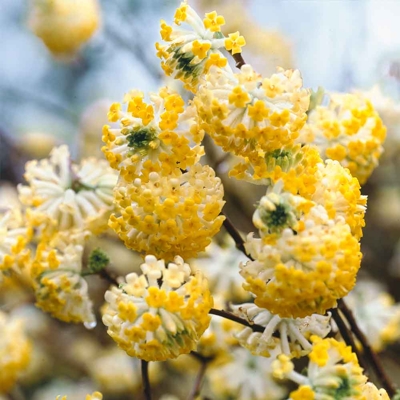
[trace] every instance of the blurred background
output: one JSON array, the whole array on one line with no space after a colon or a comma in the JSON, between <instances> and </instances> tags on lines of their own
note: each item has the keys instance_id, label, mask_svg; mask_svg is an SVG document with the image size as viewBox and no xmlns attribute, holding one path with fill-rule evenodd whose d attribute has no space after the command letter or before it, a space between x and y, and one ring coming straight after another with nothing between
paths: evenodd
<instances>
[{"instance_id":1,"label":"blurred background","mask_svg":"<svg viewBox=\"0 0 400 400\"><path fill-rule=\"evenodd\" d=\"M32 16L33 0L0 0L0 205L9 203L14 196L15 185L23 181L23 166L28 159L46 157L54 145L68 143L75 159L91 156L101 157L101 128L107 121L106 115L110 103L122 100L124 93L135 88L148 92L167 84L180 90L180 83L163 77L154 43L159 40L159 21L164 18L170 24L179 0L101 0L97 17L99 27L85 44L71 54L53 54L32 31L35 22ZM378 168L363 189L363 194L369 195L366 227L362 241L364 257L361 275L368 276L383 285L396 301L400 301L400 182L399 166L400 132L400 0L194 0L189 3L201 14L215 10L226 18L225 32L238 31L245 36L247 43L243 50L244 59L263 75L273 74L277 66L300 69L305 86L316 90L320 85L327 91L367 91L377 84L382 93L392 100L388 121L387 150ZM54 339L40 345L35 372L25 377L17 399L54 399L56 394L71 394L71 400L83 398L79 393L103 388L111 383L101 383L101 365L107 365L106 374L127 362L123 355L107 358L114 347L104 334L104 327L97 328L89 334L83 328L70 326L51 319L27 305L14 312L26 313L32 321L43 320L43 324L31 333L40 342L51 331ZM210 165L219 164L218 170L226 189L226 214L246 233L252 230L251 218L256 202L266 189L230 180L227 176L228 163L218 163L222 155L209 140L205 143ZM400 353L400 345L394 344L382 354L396 382L400 385L400 371L397 359ZM4 290L0 297L0 306L14 311L14 304L29 304L30 296L21 292L21 298ZM118 243L108 250L121 260L119 274L129 271L133 256ZM129 376L137 376L137 383L127 378L126 393L139 388L138 366L128 362ZM94 277L92 282L94 296L98 293L97 304L101 305L105 284ZM122 392L110 390L106 399L132 398ZM95 359L99 369L94 372L88 362ZM83 381L80 388L71 382ZM90 335L95 335L98 339L95 344ZM67 355L61 348L69 348Z\"/></svg>"}]
</instances>

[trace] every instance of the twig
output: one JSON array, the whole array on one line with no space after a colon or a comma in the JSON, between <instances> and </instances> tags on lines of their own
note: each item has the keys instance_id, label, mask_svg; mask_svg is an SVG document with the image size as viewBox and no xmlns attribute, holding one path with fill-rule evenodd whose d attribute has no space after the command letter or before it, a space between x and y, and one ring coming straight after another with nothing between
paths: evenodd
<instances>
[{"instance_id":1,"label":"twig","mask_svg":"<svg viewBox=\"0 0 400 400\"><path fill-rule=\"evenodd\" d=\"M196 351L191 351L189 354L200 362L209 362L213 360L214 358L213 356L207 357L208 356L204 356L200 353Z\"/></svg>"},{"instance_id":2,"label":"twig","mask_svg":"<svg viewBox=\"0 0 400 400\"><path fill-rule=\"evenodd\" d=\"M246 64L245 60L243 58L241 53L232 54L232 53L230 50L229 52L235 61L237 63L235 64L236 68L241 69L242 66Z\"/></svg>"},{"instance_id":3,"label":"twig","mask_svg":"<svg viewBox=\"0 0 400 400\"><path fill-rule=\"evenodd\" d=\"M389 394L389 397L393 397L396 393L396 389L390 379L387 375L384 369L380 359L374 351L366 338L364 334L360 329L356 321L352 312L345 303L343 299L338 300L338 308L342 311L350 326L352 331L362 345L365 353L365 355L375 372L377 377L380 381Z\"/></svg>"},{"instance_id":4,"label":"twig","mask_svg":"<svg viewBox=\"0 0 400 400\"><path fill-rule=\"evenodd\" d=\"M113 277L112 277L106 269L102 269L99 274L100 277L108 281L109 283L118 287L119 285L118 281Z\"/></svg>"},{"instance_id":5,"label":"twig","mask_svg":"<svg viewBox=\"0 0 400 400\"><path fill-rule=\"evenodd\" d=\"M208 362L203 360L200 367L199 371L196 377L194 385L190 394L188 398L188 400L195 400L200 393L201 389L201 385L202 385L205 374L208 364Z\"/></svg>"},{"instance_id":6,"label":"twig","mask_svg":"<svg viewBox=\"0 0 400 400\"><path fill-rule=\"evenodd\" d=\"M362 368L365 370L365 364L363 358L358 349L351 332L346 325L346 324L342 318L337 308L332 308L334 309L329 310L332 314L332 316L339 329L339 331L344 340L346 344L351 346L352 350L356 355L359 362Z\"/></svg>"},{"instance_id":7,"label":"twig","mask_svg":"<svg viewBox=\"0 0 400 400\"><path fill-rule=\"evenodd\" d=\"M229 312L223 310L213 309L213 308L209 311L209 315L210 314L222 317L246 326L251 328L253 331L262 333L265 331L265 327L262 326L257 324L254 324Z\"/></svg>"},{"instance_id":8,"label":"twig","mask_svg":"<svg viewBox=\"0 0 400 400\"><path fill-rule=\"evenodd\" d=\"M225 214L225 219L223 223L224 226L226 230L233 239L235 241L236 247L239 250L245 254L250 260L254 261L254 260L246 251L244 244L245 243L240 233L239 232L227 216Z\"/></svg>"},{"instance_id":9,"label":"twig","mask_svg":"<svg viewBox=\"0 0 400 400\"><path fill-rule=\"evenodd\" d=\"M109 273L105 268L98 272L86 271L85 271L80 275L85 276L96 275L100 276L103 279L109 282L109 283L118 287L119 285L118 281L112 276Z\"/></svg>"},{"instance_id":10,"label":"twig","mask_svg":"<svg viewBox=\"0 0 400 400\"><path fill-rule=\"evenodd\" d=\"M142 379L143 391L145 399L146 400L151 400L151 390L148 372L148 362L144 360L141 360L141 369Z\"/></svg>"}]
</instances>

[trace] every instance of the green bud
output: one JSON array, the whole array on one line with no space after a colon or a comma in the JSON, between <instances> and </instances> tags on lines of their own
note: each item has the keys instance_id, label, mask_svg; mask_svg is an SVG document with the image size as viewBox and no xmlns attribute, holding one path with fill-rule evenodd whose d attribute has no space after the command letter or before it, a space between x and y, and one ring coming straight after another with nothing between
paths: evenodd
<instances>
[{"instance_id":1,"label":"green bud","mask_svg":"<svg viewBox=\"0 0 400 400\"><path fill-rule=\"evenodd\" d=\"M110 260L106 253L104 253L101 249L97 248L92 251L89 257L89 266L88 264L89 269L92 273L96 273L101 271L103 269L109 264Z\"/></svg>"}]
</instances>

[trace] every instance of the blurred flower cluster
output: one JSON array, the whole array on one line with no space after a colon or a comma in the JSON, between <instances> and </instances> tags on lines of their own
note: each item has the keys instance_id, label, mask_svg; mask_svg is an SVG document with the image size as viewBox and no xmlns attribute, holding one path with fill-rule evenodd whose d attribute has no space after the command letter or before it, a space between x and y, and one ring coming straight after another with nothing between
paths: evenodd
<instances>
[{"instance_id":1,"label":"blurred flower cluster","mask_svg":"<svg viewBox=\"0 0 400 400\"><path fill-rule=\"evenodd\" d=\"M0 394L14 399L123 399L142 394L148 400L155 396L160 399L327 400L343 399L386 400L394 396L394 387L382 368L377 354L400 339L400 307L389 293L365 273L358 277L363 253L360 243L365 226L367 198L361 191L379 183L374 172L383 153L386 134L392 149L383 157L384 169L397 164L399 104L383 95L379 87L345 93L314 91L304 86L300 70L277 67L275 72L259 73L241 55L244 46L254 53L270 46L257 43L257 34L247 25L246 39L236 28L239 22L208 10L202 16L185 0L168 22L160 20L160 41L155 44L165 84L154 93L128 88L121 102L96 102L83 116L80 125L83 136L80 157L72 146L51 144L48 154L41 147L35 159L25 162L23 183L0 185ZM100 26L100 5L96 2L34 0L29 9L29 27L59 61L77 63L84 45ZM260 194L252 210L252 232L241 233L234 225L247 214L231 215L229 205L236 201L222 178L221 165L240 191ZM397 271L398 255L391 259L392 271ZM282 65L290 64L287 51L282 53ZM379 380L369 381L372 370Z\"/></svg>"}]
</instances>

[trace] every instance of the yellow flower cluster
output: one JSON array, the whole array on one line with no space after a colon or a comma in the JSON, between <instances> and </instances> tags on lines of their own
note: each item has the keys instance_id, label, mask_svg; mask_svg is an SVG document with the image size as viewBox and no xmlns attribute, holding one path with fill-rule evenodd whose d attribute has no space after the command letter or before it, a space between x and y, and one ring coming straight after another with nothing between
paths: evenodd
<instances>
[{"instance_id":1,"label":"yellow flower cluster","mask_svg":"<svg viewBox=\"0 0 400 400\"><path fill-rule=\"evenodd\" d=\"M103 399L103 395L99 392L95 391L97 392L94 392L90 395L89 393L85 398L85 400L101 400ZM63 396L62 398L60 395L56 397L56 400L67 400L67 396Z\"/></svg>"},{"instance_id":2,"label":"yellow flower cluster","mask_svg":"<svg viewBox=\"0 0 400 400\"><path fill-rule=\"evenodd\" d=\"M103 161L90 158L84 160L79 164L72 163L68 147L64 145L51 150L50 157L39 161L35 160L29 161L26 166L25 178L29 186L22 185L18 186L20 200L27 208L28 219L33 226L41 226L44 235L49 236L60 231L77 230L82 230L86 229L97 232L106 229L108 216L113 208L113 189L117 181L117 174Z\"/></svg>"},{"instance_id":3,"label":"yellow flower cluster","mask_svg":"<svg viewBox=\"0 0 400 400\"><path fill-rule=\"evenodd\" d=\"M201 77L208 72L211 66L231 71L227 61L219 49L224 47L233 54L240 53L242 48L245 44L245 39L237 32L230 34L226 39L221 32L221 26L225 24L224 17L220 16L214 11L206 14L203 21L195 10L188 5L187 2L183 2L176 11L174 21L174 26L167 25L165 21L161 20L161 37L165 44L156 43L157 55L162 61L161 65L166 75L182 80L188 90L196 92ZM181 27L182 22L186 25L186 29Z\"/></svg>"},{"instance_id":4,"label":"yellow flower cluster","mask_svg":"<svg viewBox=\"0 0 400 400\"><path fill-rule=\"evenodd\" d=\"M19 375L29 364L31 352L31 345L25 335L23 325L21 320L12 319L2 312L0 312L0 336L1 340L0 351L0 393L7 393L14 385Z\"/></svg>"},{"instance_id":5,"label":"yellow flower cluster","mask_svg":"<svg viewBox=\"0 0 400 400\"><path fill-rule=\"evenodd\" d=\"M200 86L195 98L194 103L202 123L202 128L211 135L217 145L221 146L225 150L241 157L262 158L271 152L293 144L306 120L306 113L309 103L309 92L302 88L302 81L299 71L286 70L280 69L269 78L265 78L253 71L251 65L244 65L240 72L236 74L212 67Z\"/></svg>"},{"instance_id":6,"label":"yellow flower cluster","mask_svg":"<svg viewBox=\"0 0 400 400\"><path fill-rule=\"evenodd\" d=\"M279 379L287 378L298 384L299 388L290 394L290 400L313 400L321 398L328 400L334 400L340 398L345 399L360 400L365 399L362 394L363 386L367 379L363 374L355 354L351 352L351 348L343 343L331 338L326 339L322 339L317 336L312 336L313 348L309 355L309 363L305 376L294 371L294 366L287 356L283 354L279 355L277 359L273 363L274 376Z\"/></svg>"},{"instance_id":7,"label":"yellow flower cluster","mask_svg":"<svg viewBox=\"0 0 400 400\"><path fill-rule=\"evenodd\" d=\"M241 265L241 274L246 280L244 287L256 296L255 303L282 317L304 317L316 313L323 313L336 304L336 300L344 296L353 288L361 259L360 246L358 242L362 235L362 228L365 224L364 220L366 201L366 196L361 195L359 182L338 161L328 160L324 163L317 156L305 170L300 169L296 180L296 168L279 169L279 180L274 183L275 178L270 179L266 195L261 199L253 217L254 225L259 229L260 239L256 239L250 234L245 246L255 261Z\"/></svg>"},{"instance_id":8,"label":"yellow flower cluster","mask_svg":"<svg viewBox=\"0 0 400 400\"><path fill-rule=\"evenodd\" d=\"M249 234L245 247L254 260L241 265L241 274L246 280L244 287L256 296L255 303L260 307L266 308L271 312L285 318L305 317L314 313L324 314L326 310L336 305L336 300L346 295L354 286L361 259L360 246L357 239L352 235L350 228L340 216L335 220L329 219L325 209L320 205L315 205L308 213L303 215L299 221L295 231L290 228L284 228L280 234L268 234L259 239L254 238L253 234ZM281 214L282 220L288 217L278 209L277 214Z\"/></svg>"},{"instance_id":9,"label":"yellow flower cluster","mask_svg":"<svg viewBox=\"0 0 400 400\"><path fill-rule=\"evenodd\" d=\"M70 56L77 52L82 45L89 40L98 27L100 22L100 14L99 5L97 0L33 0L31 6L28 23L31 29L44 43L51 52L56 55Z\"/></svg>"},{"instance_id":10,"label":"yellow flower cluster","mask_svg":"<svg viewBox=\"0 0 400 400\"><path fill-rule=\"evenodd\" d=\"M113 123L119 122L121 127L115 128L105 125L103 129L103 141L105 145L102 149L112 168L119 170L121 177L127 182L131 182L137 177L141 177L152 170L168 175L177 167L185 169L197 162L204 152L203 147L199 145L204 134L197 126L193 107L186 107L183 99L177 94L164 87L159 93L150 95L150 103L146 103L142 92L132 91L125 96L126 110L122 110L121 103L115 103L111 105L108 115L109 121Z\"/></svg>"},{"instance_id":11,"label":"yellow flower cluster","mask_svg":"<svg viewBox=\"0 0 400 400\"><path fill-rule=\"evenodd\" d=\"M315 191L310 198L318 204L323 205L330 219L335 219L342 216L350 227L353 235L359 240L362 236L362 228L366 225L364 220L366 208L367 196L361 195L360 186L357 178L353 177L348 169L342 167L338 161L330 160L326 160L325 163L321 163L317 165L317 169L315 173L315 177L318 183L315 186Z\"/></svg>"},{"instance_id":12,"label":"yellow flower cluster","mask_svg":"<svg viewBox=\"0 0 400 400\"><path fill-rule=\"evenodd\" d=\"M26 244L30 240L31 230L26 226L21 214L18 209L6 211L2 216L0 212L0 283L4 276L9 274L12 270L20 271L18 270L25 265L29 259L29 252L26 248Z\"/></svg>"},{"instance_id":13,"label":"yellow flower cluster","mask_svg":"<svg viewBox=\"0 0 400 400\"><path fill-rule=\"evenodd\" d=\"M290 357L300 357L309 353L312 349L312 345L309 338L313 335L317 335L322 338L326 336L331 331L330 322L330 315L327 316L316 314L303 318L282 318L252 303L246 303L238 305L231 306L235 314L251 323L257 324L265 327L264 333L255 332L249 327L244 328L243 330L235 335L241 345L250 350L252 354L270 357L273 350L278 348L282 354L285 354Z\"/></svg>"},{"instance_id":14,"label":"yellow flower cluster","mask_svg":"<svg viewBox=\"0 0 400 400\"><path fill-rule=\"evenodd\" d=\"M219 215L224 204L223 197L223 189L220 179L216 177L214 172L210 167L196 164L185 173L176 168L170 176L163 176L156 172L150 172L147 179L143 180L137 177L131 185L120 181L115 190L115 199L121 214L119 217L112 215L109 224L125 243L126 246L144 254L154 254L158 257L171 261L176 254L186 258L194 257L209 245L213 236L218 232L225 217Z\"/></svg>"},{"instance_id":15,"label":"yellow flower cluster","mask_svg":"<svg viewBox=\"0 0 400 400\"><path fill-rule=\"evenodd\" d=\"M92 303L89 298L88 293L88 285L81 275L82 269L82 259L84 238L81 234L74 237L63 237L59 236L52 239L49 243L43 241L38 245L31 269L31 276L37 302L35 304L44 311L49 313L54 317L66 322L83 323L88 328L92 328L96 325L96 321L92 308Z\"/></svg>"},{"instance_id":16,"label":"yellow flower cluster","mask_svg":"<svg viewBox=\"0 0 400 400\"><path fill-rule=\"evenodd\" d=\"M383 124L381 119L370 102L360 95L333 93L330 98L329 106L318 106L310 112L306 127L300 136L299 140L304 143L314 142L319 149L323 158L336 160L349 169L352 175L357 178L363 185L377 165L383 150L382 144L386 135L386 128Z\"/></svg>"},{"instance_id":17,"label":"yellow flower cluster","mask_svg":"<svg viewBox=\"0 0 400 400\"><path fill-rule=\"evenodd\" d=\"M188 353L195 349L197 341L207 328L210 322L209 311L214 304L206 282L201 273L191 275L190 266L184 262L182 258L178 256L166 266L163 260L158 260L153 256L146 256L145 263L140 266L144 275L138 276L135 272L126 276L126 283L122 283L119 288L113 287L111 291L107 291L105 296L106 306L103 317L103 322L108 328L108 333L128 355L148 361L162 361Z\"/></svg>"}]
</instances>

